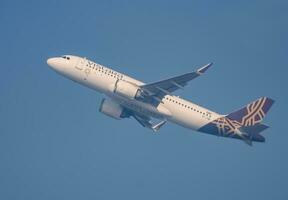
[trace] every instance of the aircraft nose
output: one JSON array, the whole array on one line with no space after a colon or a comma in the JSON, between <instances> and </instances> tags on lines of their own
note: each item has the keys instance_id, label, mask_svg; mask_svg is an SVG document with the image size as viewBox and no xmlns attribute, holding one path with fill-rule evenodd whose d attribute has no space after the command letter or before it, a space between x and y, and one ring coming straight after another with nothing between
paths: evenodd
<instances>
[{"instance_id":1,"label":"aircraft nose","mask_svg":"<svg viewBox=\"0 0 288 200\"><path fill-rule=\"evenodd\" d=\"M47 63L50 67L54 67L56 63L56 59L54 58L49 58L48 60L47 58Z\"/></svg>"},{"instance_id":2,"label":"aircraft nose","mask_svg":"<svg viewBox=\"0 0 288 200\"><path fill-rule=\"evenodd\" d=\"M62 62L58 59L60 58L54 57L47 59L47 63L53 70L57 71L61 71L63 67L63 63L60 63Z\"/></svg>"}]
</instances>

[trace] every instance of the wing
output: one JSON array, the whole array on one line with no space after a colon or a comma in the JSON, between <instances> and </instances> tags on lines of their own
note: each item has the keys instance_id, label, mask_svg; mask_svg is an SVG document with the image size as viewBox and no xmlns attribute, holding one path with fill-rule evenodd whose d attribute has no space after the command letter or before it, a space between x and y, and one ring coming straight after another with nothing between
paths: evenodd
<instances>
[{"instance_id":1,"label":"wing","mask_svg":"<svg viewBox=\"0 0 288 200\"><path fill-rule=\"evenodd\" d=\"M156 124L152 124L151 120L152 119L146 116L142 115L141 115L134 113L132 115L136 120L137 121L144 127L151 129L155 132L157 132L166 122L166 120L164 120Z\"/></svg>"},{"instance_id":2,"label":"wing","mask_svg":"<svg viewBox=\"0 0 288 200\"><path fill-rule=\"evenodd\" d=\"M208 68L212 66L213 62L208 64L198 69L197 71L168 79L153 83L149 84L146 84L140 87L145 92L146 96L154 97L159 100L161 101L161 100L165 95L169 95L173 92L179 89L181 89L188 84L188 82L196 78L204 73Z\"/></svg>"}]
</instances>

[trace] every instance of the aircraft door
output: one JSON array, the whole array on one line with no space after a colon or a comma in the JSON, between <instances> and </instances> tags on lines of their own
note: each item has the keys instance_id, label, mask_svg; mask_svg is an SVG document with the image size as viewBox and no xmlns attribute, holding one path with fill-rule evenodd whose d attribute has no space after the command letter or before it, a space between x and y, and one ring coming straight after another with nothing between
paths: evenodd
<instances>
[{"instance_id":1,"label":"aircraft door","mask_svg":"<svg viewBox=\"0 0 288 200\"><path fill-rule=\"evenodd\" d=\"M85 66L86 58L79 58L79 60L75 67L77 68L75 69L82 70L83 70L84 66Z\"/></svg>"}]
</instances>

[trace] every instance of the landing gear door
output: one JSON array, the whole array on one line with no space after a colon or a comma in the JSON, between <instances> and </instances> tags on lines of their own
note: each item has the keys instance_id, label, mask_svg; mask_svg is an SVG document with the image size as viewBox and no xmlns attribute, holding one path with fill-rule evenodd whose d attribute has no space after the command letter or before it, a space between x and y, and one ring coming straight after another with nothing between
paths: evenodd
<instances>
[{"instance_id":1,"label":"landing gear door","mask_svg":"<svg viewBox=\"0 0 288 200\"><path fill-rule=\"evenodd\" d=\"M84 66L85 66L86 58L79 58L78 62L75 67L77 68L75 69L82 70L83 70Z\"/></svg>"}]
</instances>

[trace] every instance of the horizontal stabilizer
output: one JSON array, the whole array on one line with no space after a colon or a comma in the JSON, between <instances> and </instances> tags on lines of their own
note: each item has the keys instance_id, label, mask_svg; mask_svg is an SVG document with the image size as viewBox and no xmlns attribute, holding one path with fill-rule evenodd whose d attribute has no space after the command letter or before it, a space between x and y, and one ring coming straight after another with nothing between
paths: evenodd
<instances>
[{"instance_id":1,"label":"horizontal stabilizer","mask_svg":"<svg viewBox=\"0 0 288 200\"><path fill-rule=\"evenodd\" d=\"M248 137L251 141L264 142L265 142L265 138L261 135L260 136L260 132L261 132L267 129L268 127L269 129L269 126L262 124L258 123L260 124L258 124L251 126L243 126L239 128L239 131L244 134L247 139Z\"/></svg>"},{"instance_id":2,"label":"horizontal stabilizer","mask_svg":"<svg viewBox=\"0 0 288 200\"><path fill-rule=\"evenodd\" d=\"M250 135L254 135L258 134L263 131L267 129L268 127L269 129L269 126L262 124L255 124L257 125L249 126L244 126L239 128L240 131L246 133Z\"/></svg>"}]
</instances>

